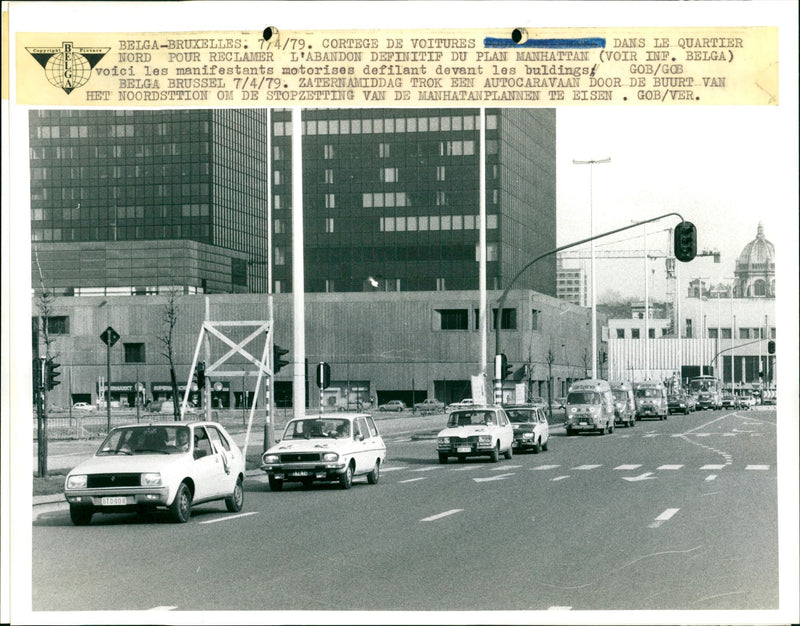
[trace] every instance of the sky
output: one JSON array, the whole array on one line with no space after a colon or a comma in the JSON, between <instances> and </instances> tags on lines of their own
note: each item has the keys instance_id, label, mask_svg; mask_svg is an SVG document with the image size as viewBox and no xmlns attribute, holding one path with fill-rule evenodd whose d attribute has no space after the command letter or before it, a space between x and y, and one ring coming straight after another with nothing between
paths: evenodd
<instances>
[{"instance_id":1,"label":"sky","mask_svg":"<svg viewBox=\"0 0 800 626\"><path fill-rule=\"evenodd\" d=\"M700 257L678 268L683 291L691 278L703 277L717 283L733 276L736 259L746 244L755 238L759 221L763 224L766 238L778 247L797 248L797 161L780 148L787 136L786 120L776 107L656 107L614 108L558 108L557 113L557 238L559 246L590 236L590 205L594 210L594 233L600 233L669 212L676 211L698 228L698 249L717 249L722 254L718 265L710 258ZM595 263L598 301L611 290L623 296L644 297L644 258L626 260L596 259ZM643 226L596 241L596 251L615 249L644 250ZM679 218L671 217L648 225L647 250L671 250L668 229L675 226ZM650 296L666 293L665 262L656 259L650 263ZM575 165L572 160L598 160L611 158L610 164ZM591 197L589 168L594 169ZM587 243L579 249L590 250Z\"/></svg>"}]
</instances>

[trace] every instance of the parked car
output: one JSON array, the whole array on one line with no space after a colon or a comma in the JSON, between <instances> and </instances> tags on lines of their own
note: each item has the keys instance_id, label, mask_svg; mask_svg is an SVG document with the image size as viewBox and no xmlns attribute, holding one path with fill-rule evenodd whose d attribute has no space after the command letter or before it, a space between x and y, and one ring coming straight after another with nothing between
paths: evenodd
<instances>
[{"instance_id":1,"label":"parked car","mask_svg":"<svg viewBox=\"0 0 800 626\"><path fill-rule=\"evenodd\" d=\"M354 477L365 475L369 484L377 484L381 468L386 460L386 447L372 417L368 414L355 414L331 413L296 418L287 423L280 441L265 452L261 459L261 469L268 474L269 485L272 491L281 491L285 482L299 482L308 488L315 482L338 482L343 489L350 489Z\"/></svg>"},{"instance_id":2,"label":"parked car","mask_svg":"<svg viewBox=\"0 0 800 626\"><path fill-rule=\"evenodd\" d=\"M390 411L401 412L407 410L407 405L403 401L399 400L390 400L389 402L379 405L378 408L379 411L386 412Z\"/></svg>"},{"instance_id":3,"label":"parked car","mask_svg":"<svg viewBox=\"0 0 800 626\"><path fill-rule=\"evenodd\" d=\"M531 450L535 453L548 450L549 436L549 424L544 409L538 406L528 405L514 405L504 407L513 428L513 447L517 450Z\"/></svg>"},{"instance_id":4,"label":"parked car","mask_svg":"<svg viewBox=\"0 0 800 626\"><path fill-rule=\"evenodd\" d=\"M743 394L737 397L737 399L739 408L745 409L745 410L755 406L756 402L754 396L747 394Z\"/></svg>"},{"instance_id":5,"label":"parked car","mask_svg":"<svg viewBox=\"0 0 800 626\"><path fill-rule=\"evenodd\" d=\"M667 403L669 412L672 413L679 412L687 415L690 412L689 403L685 394L681 393L676 393L674 394L669 394Z\"/></svg>"},{"instance_id":6,"label":"parked car","mask_svg":"<svg viewBox=\"0 0 800 626\"><path fill-rule=\"evenodd\" d=\"M84 402L77 402L73 404L72 409L74 411L94 411L96 407L94 405Z\"/></svg>"},{"instance_id":7,"label":"parked car","mask_svg":"<svg viewBox=\"0 0 800 626\"><path fill-rule=\"evenodd\" d=\"M225 429L216 422L200 422L182 423L168 422L161 424L135 424L112 429L93 456L70 471L65 480L65 497L69 503L71 519L75 525L88 525L95 513L115 513L131 511L147 514L158 508L167 508L176 522L182 523L189 520L193 505L223 499L227 510L234 513L242 509L244 495L243 486L245 463L241 451Z\"/></svg>"},{"instance_id":8,"label":"parked car","mask_svg":"<svg viewBox=\"0 0 800 626\"><path fill-rule=\"evenodd\" d=\"M444 411L445 407L444 403L433 398L429 398L421 402L414 404L414 410L423 413L439 413Z\"/></svg>"},{"instance_id":9,"label":"parked car","mask_svg":"<svg viewBox=\"0 0 800 626\"><path fill-rule=\"evenodd\" d=\"M456 457L461 461L473 456L488 456L492 462L497 462L501 453L509 460L513 455L513 428L503 407L486 407L467 409L457 409L450 413L446 427L437 434L437 450L440 463L447 463L450 456Z\"/></svg>"},{"instance_id":10,"label":"parked car","mask_svg":"<svg viewBox=\"0 0 800 626\"><path fill-rule=\"evenodd\" d=\"M464 398L462 400L448 404L446 408L448 412L458 409L465 408L469 408L475 406L475 401L471 398Z\"/></svg>"}]
</instances>

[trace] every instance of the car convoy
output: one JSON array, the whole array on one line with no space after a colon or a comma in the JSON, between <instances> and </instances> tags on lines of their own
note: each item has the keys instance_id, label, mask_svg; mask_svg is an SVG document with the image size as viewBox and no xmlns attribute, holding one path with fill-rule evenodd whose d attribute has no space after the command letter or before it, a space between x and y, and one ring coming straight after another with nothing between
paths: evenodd
<instances>
[{"instance_id":1,"label":"car convoy","mask_svg":"<svg viewBox=\"0 0 800 626\"><path fill-rule=\"evenodd\" d=\"M224 427L214 421L187 421L128 425L111 429L94 456L75 467L65 478L65 495L74 525L88 525L95 514L135 512L144 517L164 508L177 523L188 522L194 504L222 500L230 513L243 509L245 462L242 452ZM316 483L333 483L350 490L354 478L364 476L369 484L377 484L387 457L387 448L371 414L340 412L305 416L288 421L280 438L261 455L260 468L266 474L271 491L281 491L285 483L299 483L307 488ZM416 411L448 413L446 426L436 435L436 451L439 463L485 456L494 463L502 456L511 460L515 451L547 452L551 430L542 401L518 405L492 406L477 404L469 398L447 406L431 398L413 406ZM611 383L595 378L572 383L564 402L566 435L572 436L582 432L612 433L616 425L634 426L636 421L649 416L664 420L672 412L690 413L701 408L702 400L680 391L669 394L661 383ZM719 401L727 408L749 408L755 402L751 396L725 396ZM379 406L378 411L406 411L407 407L402 401L391 401Z\"/></svg>"}]
</instances>

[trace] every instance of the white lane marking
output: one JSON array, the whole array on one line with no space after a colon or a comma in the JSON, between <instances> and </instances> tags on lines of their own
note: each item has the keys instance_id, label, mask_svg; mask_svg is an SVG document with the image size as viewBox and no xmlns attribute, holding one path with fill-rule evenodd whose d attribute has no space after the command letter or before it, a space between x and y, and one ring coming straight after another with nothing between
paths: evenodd
<instances>
[{"instance_id":1,"label":"white lane marking","mask_svg":"<svg viewBox=\"0 0 800 626\"><path fill-rule=\"evenodd\" d=\"M652 434L646 434L642 436L645 438L654 438L660 435L658 433L654 433Z\"/></svg>"},{"instance_id":2,"label":"white lane marking","mask_svg":"<svg viewBox=\"0 0 800 626\"><path fill-rule=\"evenodd\" d=\"M658 521L666 521L672 518L680 509L678 508L671 508L667 509L657 517L655 519Z\"/></svg>"},{"instance_id":3,"label":"white lane marking","mask_svg":"<svg viewBox=\"0 0 800 626\"><path fill-rule=\"evenodd\" d=\"M384 468L386 467L381 467L381 471L382 473L395 471L399 471L407 469L406 465L401 467L392 467Z\"/></svg>"},{"instance_id":4,"label":"white lane marking","mask_svg":"<svg viewBox=\"0 0 800 626\"><path fill-rule=\"evenodd\" d=\"M415 469L409 471L413 472L426 472L441 469L437 466L429 466L425 467Z\"/></svg>"},{"instance_id":5,"label":"white lane marking","mask_svg":"<svg viewBox=\"0 0 800 626\"><path fill-rule=\"evenodd\" d=\"M614 468L614 470L623 470L621 471L633 470L637 469L641 467L641 464L625 464Z\"/></svg>"},{"instance_id":6,"label":"white lane marking","mask_svg":"<svg viewBox=\"0 0 800 626\"><path fill-rule=\"evenodd\" d=\"M563 610L572 610L572 606L559 606L555 605L557 606L552 606L547 609L548 610L554 611Z\"/></svg>"},{"instance_id":7,"label":"white lane marking","mask_svg":"<svg viewBox=\"0 0 800 626\"><path fill-rule=\"evenodd\" d=\"M467 465L465 466L456 468L452 468L451 471L467 471L476 469L480 467L479 465Z\"/></svg>"},{"instance_id":8,"label":"white lane marking","mask_svg":"<svg viewBox=\"0 0 800 626\"><path fill-rule=\"evenodd\" d=\"M425 518L421 519L422 522L429 521L434 521L463 511L463 509L454 509Z\"/></svg>"},{"instance_id":9,"label":"white lane marking","mask_svg":"<svg viewBox=\"0 0 800 626\"><path fill-rule=\"evenodd\" d=\"M574 470L592 470L600 467L603 465L597 464L589 464L585 465L582 465L571 468Z\"/></svg>"},{"instance_id":10,"label":"white lane marking","mask_svg":"<svg viewBox=\"0 0 800 626\"><path fill-rule=\"evenodd\" d=\"M726 466L723 464L708 464L701 467L700 470L720 470L724 468Z\"/></svg>"},{"instance_id":11,"label":"white lane marking","mask_svg":"<svg viewBox=\"0 0 800 626\"><path fill-rule=\"evenodd\" d=\"M714 474L709 474L705 479L706 482L712 481L716 479L718 475Z\"/></svg>"},{"instance_id":12,"label":"white lane marking","mask_svg":"<svg viewBox=\"0 0 800 626\"><path fill-rule=\"evenodd\" d=\"M747 465L744 470L749 470L764 471L769 469L769 465Z\"/></svg>"},{"instance_id":13,"label":"white lane marking","mask_svg":"<svg viewBox=\"0 0 800 626\"><path fill-rule=\"evenodd\" d=\"M694 434L694 436L701 437L708 437L712 434L710 433L691 433L689 434Z\"/></svg>"},{"instance_id":14,"label":"white lane marking","mask_svg":"<svg viewBox=\"0 0 800 626\"><path fill-rule=\"evenodd\" d=\"M731 432L727 433L723 433L722 436L725 437L732 437L737 435L738 434L734 432Z\"/></svg>"},{"instance_id":15,"label":"white lane marking","mask_svg":"<svg viewBox=\"0 0 800 626\"><path fill-rule=\"evenodd\" d=\"M163 606L158 606L147 609L150 611L166 611L173 610L177 609L177 606L169 606L165 605Z\"/></svg>"},{"instance_id":16,"label":"white lane marking","mask_svg":"<svg viewBox=\"0 0 800 626\"><path fill-rule=\"evenodd\" d=\"M240 518L257 514L257 512L249 512L245 513L241 513L237 515L233 515L221 517L215 519L198 522L201 524L209 524L224 521Z\"/></svg>"},{"instance_id":17,"label":"white lane marking","mask_svg":"<svg viewBox=\"0 0 800 626\"><path fill-rule=\"evenodd\" d=\"M680 509L674 508L665 510L662 514L655 518L655 521L648 526L650 528L657 528L663 524L666 521L673 517Z\"/></svg>"},{"instance_id":18,"label":"white lane marking","mask_svg":"<svg viewBox=\"0 0 800 626\"><path fill-rule=\"evenodd\" d=\"M516 474L512 472L513 473L501 474L496 476L480 478L473 478L473 482L485 482L501 480Z\"/></svg>"},{"instance_id":19,"label":"white lane marking","mask_svg":"<svg viewBox=\"0 0 800 626\"><path fill-rule=\"evenodd\" d=\"M398 484L409 483L419 481L426 480L426 477L416 477L418 478L413 478L400 481L398 481Z\"/></svg>"},{"instance_id":20,"label":"white lane marking","mask_svg":"<svg viewBox=\"0 0 800 626\"><path fill-rule=\"evenodd\" d=\"M560 481L569 478L569 475L562 475L564 476L559 476L552 479L550 480L553 482Z\"/></svg>"},{"instance_id":21,"label":"white lane marking","mask_svg":"<svg viewBox=\"0 0 800 626\"><path fill-rule=\"evenodd\" d=\"M492 471L503 471L511 469L517 469L522 467L522 465L503 465L503 466L489 470Z\"/></svg>"},{"instance_id":22,"label":"white lane marking","mask_svg":"<svg viewBox=\"0 0 800 626\"><path fill-rule=\"evenodd\" d=\"M547 470L554 469L560 467L560 465L556 464L554 465L541 465L533 467L530 468L531 471L542 470Z\"/></svg>"},{"instance_id":23,"label":"white lane marking","mask_svg":"<svg viewBox=\"0 0 800 626\"><path fill-rule=\"evenodd\" d=\"M657 470L678 470L680 469L684 466L679 464L677 465L672 465L666 464L668 465L663 465L658 467Z\"/></svg>"},{"instance_id":24,"label":"white lane marking","mask_svg":"<svg viewBox=\"0 0 800 626\"><path fill-rule=\"evenodd\" d=\"M652 472L646 472L646 473L633 477L623 477L623 481L624 480L631 482L636 482L643 481L657 478L654 476L652 476Z\"/></svg>"}]
</instances>

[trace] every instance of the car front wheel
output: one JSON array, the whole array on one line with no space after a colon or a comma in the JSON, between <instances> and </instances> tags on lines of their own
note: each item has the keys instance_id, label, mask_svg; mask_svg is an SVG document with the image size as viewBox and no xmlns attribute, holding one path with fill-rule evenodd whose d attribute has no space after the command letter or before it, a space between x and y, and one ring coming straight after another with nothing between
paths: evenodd
<instances>
[{"instance_id":1,"label":"car front wheel","mask_svg":"<svg viewBox=\"0 0 800 626\"><path fill-rule=\"evenodd\" d=\"M513 447L511 444L508 449L504 454L505 458L509 460L513 458Z\"/></svg>"},{"instance_id":2,"label":"car front wheel","mask_svg":"<svg viewBox=\"0 0 800 626\"><path fill-rule=\"evenodd\" d=\"M352 465L348 465L344 472L340 473L339 481L342 488L346 490L351 488L352 484L353 472Z\"/></svg>"},{"instance_id":3,"label":"car front wheel","mask_svg":"<svg viewBox=\"0 0 800 626\"><path fill-rule=\"evenodd\" d=\"M74 525L81 526L89 525L93 515L93 510L91 506L82 506L70 505L70 517Z\"/></svg>"},{"instance_id":4,"label":"car front wheel","mask_svg":"<svg viewBox=\"0 0 800 626\"><path fill-rule=\"evenodd\" d=\"M273 476L269 476L268 482L271 490L276 492L282 490L283 486L283 480L276 478Z\"/></svg>"},{"instance_id":5,"label":"car front wheel","mask_svg":"<svg viewBox=\"0 0 800 626\"><path fill-rule=\"evenodd\" d=\"M242 509L244 496L243 482L241 477L237 479L233 492L230 497L225 499L225 503L226 507L229 512L238 512Z\"/></svg>"},{"instance_id":6,"label":"car front wheel","mask_svg":"<svg viewBox=\"0 0 800 626\"><path fill-rule=\"evenodd\" d=\"M495 463L499 461L499 442L498 442L493 449L490 455L490 458L491 462Z\"/></svg>"},{"instance_id":7,"label":"car front wheel","mask_svg":"<svg viewBox=\"0 0 800 626\"><path fill-rule=\"evenodd\" d=\"M170 511L174 520L179 523L186 523L191 516L192 497L191 492L185 482L180 484L174 499L170 507Z\"/></svg>"}]
</instances>

